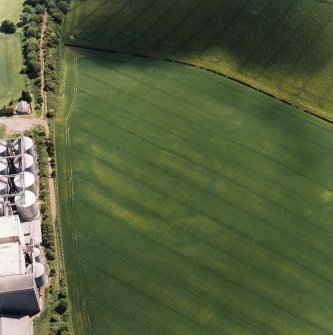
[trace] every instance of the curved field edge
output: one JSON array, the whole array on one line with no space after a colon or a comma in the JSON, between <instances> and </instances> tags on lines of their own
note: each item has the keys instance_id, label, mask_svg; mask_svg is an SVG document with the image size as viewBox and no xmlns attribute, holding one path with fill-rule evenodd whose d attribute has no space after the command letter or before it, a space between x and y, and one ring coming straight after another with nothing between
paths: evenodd
<instances>
[{"instance_id":1,"label":"curved field edge","mask_svg":"<svg viewBox=\"0 0 333 335\"><path fill-rule=\"evenodd\" d=\"M61 214L60 212L61 218L61 225L65 251L65 256L66 266L68 277L68 283L71 293L71 288L72 290L72 296L70 292L70 295L72 300L73 307L73 311L77 312L77 316L75 312L74 314L75 324L77 327L81 327L79 331L78 330L79 335L80 333L84 334L88 327L88 324L85 318L85 313L83 301L86 300L82 298L86 292L82 292L82 287L83 282L81 276L81 272L79 262L80 255L78 255L78 249L76 249L77 244L77 239L80 239L81 244L83 242L81 241L88 241L88 245L86 242L83 244L88 248L90 243L92 243L92 241L94 246L95 246L96 250L99 248L98 244L99 242L94 241L96 236L92 236L89 244L89 236L90 236L88 231L82 231L80 232L80 236L78 237L75 232L77 228L76 229L75 222L75 218L73 217L72 206L72 204L71 206L73 200L72 196L72 192L70 184L73 182L75 182L77 187L79 191L80 197L82 197L82 199L88 199L89 197L89 193L86 198L82 195L87 192L89 186L89 188L93 187L97 190L99 190L99 193L102 193L115 198L119 197L119 194L115 194L113 190L112 193L108 193L110 192L109 186L104 188L99 185L97 184L99 183L94 184L94 182L82 174L84 170L80 170L80 166L87 160L88 161L92 159L94 161L94 165L96 164L100 165L100 164L109 166L110 162L109 164L102 155L99 154L102 153L98 150L92 155L96 157L91 157L91 153L89 156L89 151L84 152L89 148L81 148L76 145L72 154L75 154L75 162L78 166L75 167L78 172L79 170L79 175L77 171L76 174L75 181L74 181L72 180L70 164L68 160L67 147L69 143L67 142L68 138L67 133L66 133L68 129L68 122L72 112L75 108L76 104L76 95L75 93L77 89L77 84L76 77L77 79L76 67L75 63L77 58L76 57L84 56L84 55L80 55L81 51L84 54L84 50L79 50L71 49L70 52L70 57L68 58L68 62L67 71L71 71L67 73L66 99L66 107L63 112L62 110L61 119L57 120L56 128L57 148L58 173L59 179L58 178L59 186L59 194L60 206ZM311 170L310 177L312 178L311 180L307 179L302 182L306 184L310 183L313 187L309 190L313 191L313 195L305 195L311 197L307 200L311 199L315 200L317 205L312 205L311 209L317 213L317 214L320 213L319 209L327 209L329 206L326 204L323 208L319 201L316 197L318 190L326 190L323 195L324 196L326 200L325 201L331 197L330 194L331 194L329 190L332 186L332 182L330 178L326 177L329 175L327 169L318 166L317 168L321 171L324 172L322 178L317 175L316 175L316 164L313 164ZM303 126L299 129L290 129L290 132L296 131L296 135L294 135L294 139L297 139L298 136L305 136L307 133L307 128L310 124L310 127L314 127L315 131L319 131L315 134L321 135L317 138L311 138L306 141L306 137L304 140L307 144L307 146L311 144L307 141L309 140L317 142L321 139L325 140L325 136L321 134L322 130L324 132L331 133L332 130L330 126L316 120L314 120L310 117L305 115L297 115L297 112L294 110L287 111L283 111L281 110L281 113L286 113L290 119L289 122L294 123L292 121L295 117L300 120L296 122L302 124L304 121L304 129ZM99 141L103 141L103 133L99 134L100 133L95 131L97 130L99 125L101 124L96 121L94 116L96 112L97 107L89 105L87 105L91 107L82 114L82 110L83 106L81 105L79 111L76 112L81 112L82 119L80 122L80 118L76 118L75 121L74 125L76 129L84 128L88 126L90 132L96 132L96 137L99 138L98 143L102 148L102 143ZM87 51L87 55L89 55L93 57L94 53L96 55L97 59L91 63L90 62L91 68L92 70L93 68L94 70L88 73L87 74L87 70L85 71L84 78L87 82L92 83L94 83L94 85L99 85L102 89L106 84L103 80L103 74L99 72L94 69L93 63L96 62L98 63L98 59L108 58L107 57L106 55L105 55L97 57L98 53ZM112 66L112 64L110 64L110 68L105 69L105 70L110 71L112 71L113 76L120 76L118 84L123 85L126 83L133 89L134 89L135 85L147 85L144 78L139 79L138 77L133 77L133 75L124 75L120 73L119 72L116 66ZM105 309L109 310L110 313L116 313L119 318L119 313L113 309L109 306L112 305L112 301L113 297L112 298L110 302L110 303L106 304L102 301L98 300L95 296L89 296L88 303L89 301L89 310L91 313L91 308L96 308L96 313L94 310L94 314L99 313L102 311L98 309ZM318 328L314 325L319 325L319 323L313 323L313 320L305 320L305 322L303 326L301 326L302 323L299 324L300 330L301 333L304 334L309 332L310 333L326 334L325 330L321 330L319 326L318 327ZM95 266L92 264L85 263L85 274L89 273L93 271L97 271L99 277L97 278L102 278L99 276L106 276L107 278L111 278L110 276L110 272L106 273L102 273L100 268ZM100 94L98 98L91 96L91 101L93 101L98 107L99 105L98 109L102 111L101 107L101 103L105 102L106 95L106 91L105 91L98 93ZM300 237L294 236L296 232L292 232L294 237L292 238L295 239L295 237L297 242L299 238L303 239L306 235L308 239L311 234L307 235L311 231L307 230L315 229L316 225L312 228L311 229L308 226L308 222L304 228L304 232L299 231L300 235ZM104 221L111 215L108 210L106 204L105 206L101 206L103 207L102 216L104 215L104 218L100 217L96 210L96 214L95 218L99 217L99 220ZM249 90L245 91L249 96L254 97L254 96L261 101L265 102L269 101L269 97L261 96L259 97L257 93ZM289 318L293 316L295 317L299 320L302 320L299 315L300 311L296 311L297 315L295 316L295 311L291 311L288 309L286 314L286 311L281 314L285 314L289 315L288 317L289 322L291 322ZM318 243L313 251L315 253L313 257L319 252L320 255L326 248L323 244L322 246L319 240ZM108 119L107 114L101 112L99 115L103 121L103 123L107 125L109 124L111 126L112 122ZM308 257L312 257L311 255L307 255L303 254L305 255L297 255L291 256L290 255L291 259L285 258L285 260L288 264L295 256L297 260L300 256L303 260L303 261ZM236 115L235 113L235 119L233 120L232 127L234 127L236 133L238 126L242 128L242 124L241 120L237 120ZM319 224L321 230L322 229L326 229L331 230L328 223L326 226L322 221L326 214L327 217L327 213L325 214L321 214L322 218L320 222L319 222L315 224ZM326 239L329 243L327 246L328 249L324 252L326 253L329 252L329 245L330 247L332 241L330 240L329 235L323 234L320 233L321 238ZM81 88L81 99L84 95L85 98L89 97L90 91L90 90L85 87L86 88ZM80 200L79 204L79 208L84 212L90 211L85 208L86 204ZM311 263L307 264L308 271L313 271L312 267L322 266L318 264L321 262L317 262L319 263L311 265ZM306 215L307 219L312 221L316 216L313 214L307 212L307 213L303 214ZM121 92L120 88L118 87L114 87L115 83L113 82L112 86L108 88L113 91L117 91ZM110 246L108 245L104 245L103 247L103 241L100 241L101 245L99 246L105 250L110 250ZM152 189L152 186L147 185L147 180L144 185L143 183L141 187L145 188L149 187L152 191L156 192L157 190ZM161 73L166 79L170 75L168 72L164 72L162 69ZM302 207L298 208L296 208L297 203L299 205L297 206L302 206L302 202L299 203L297 202L294 203L295 207L295 210L299 211ZM133 98L129 92L132 92L131 91L132 90L126 91L127 97L127 99L133 99ZM130 200L125 197L130 196L125 193L122 197L123 201L129 202L128 201ZM80 137L76 140L78 141L82 138L82 129L81 129L81 131L75 133ZM147 130L148 132L152 125L151 123L148 122L152 120L147 120ZM307 239L306 245L311 244L313 248L313 245L314 241ZM172 198L169 194L169 199L171 199L173 203L174 202L177 195L173 195ZM91 289L91 284L89 287L89 281L93 279L86 279L86 284L89 289ZM297 248L293 251L293 250L289 245L288 249L290 253L296 252ZM131 59L134 63L136 61L135 57L126 57L127 60ZM158 190L158 192L161 196L165 197L166 195L164 190L163 192L165 193L160 193L163 191ZM92 226L98 225L97 224L96 219L91 221ZM298 143L294 143L293 146L297 146L292 150L297 150L297 149L300 144ZM278 190L281 186L282 185L278 186L279 185L274 183L270 186L273 186L273 184ZM155 90L159 91L162 89L159 87L153 87L154 92ZM118 170L116 170L115 171L113 167L112 171L113 171L111 176L110 174L110 178L115 178L114 177L113 173ZM226 127L227 127L231 126L231 122L229 125L230 120L225 123ZM300 294L299 299L302 300L306 301L306 297L302 297ZM78 217L83 221L86 220L83 213L83 216ZM298 271L300 271L299 264L299 260L296 262ZM267 120L269 125L273 121L272 119L268 118ZM206 215L206 219L209 219L214 221L215 219ZM96 327L96 315L94 318L94 322L93 326ZM179 96L177 100L181 105L182 102ZM163 67L163 63L159 61L159 67ZM315 186L311 184L315 180L317 184L317 186ZM176 68L181 72L181 65ZM285 125L284 123L283 126L288 128L288 121ZM235 257L238 263L240 261L239 257ZM139 162L137 157L136 162L136 163L139 167ZM159 217L154 218L159 221L162 219ZM130 182L133 187L133 182L130 180L128 180L129 184ZM285 105L280 108L285 110L286 109ZM326 144L325 142L320 144L326 146L327 146L327 142ZM283 170L287 168L287 167L280 166ZM231 104L230 108L232 108L232 101L228 100ZM213 215L214 211L216 211L216 209L211 209ZM113 59L116 63L117 58L113 57ZM118 249L114 249L113 248L114 252L120 252L116 250ZM160 71L156 66L156 71L158 72ZM316 163L317 159L318 158L313 158ZM309 177L309 170L307 173L307 177ZM223 243L222 245L219 245L219 247L224 247ZM283 249L282 251L285 256L286 254ZM283 183L283 180L279 180L280 183ZM197 213L197 215L203 215L202 211L201 214ZM83 249L80 251L86 254ZM296 155L297 158L297 155L295 151L292 152ZM240 167L241 170L244 171L243 167ZM283 201L283 199L279 199L279 202ZM281 308L277 310L281 313ZM185 67L184 66L183 70L187 71ZM91 111L91 115L89 118L88 116ZM258 235L262 235L261 234L258 230ZM198 175L199 180L202 177ZM95 207L97 203L95 201L94 205ZM147 225L149 216L145 219L147 219ZM315 235L319 233L314 231ZM172 102L176 105L176 101ZM90 136L88 133L88 137L90 140ZM320 281L324 279L323 278L317 280L319 280ZM303 293L301 289L299 293ZM306 162L311 164L311 161ZM113 198L112 201L110 198L110 202L113 202ZM326 280L329 277L325 276ZM260 148L260 146L258 143L258 148ZM315 174L311 177L311 176L314 172ZM81 184L87 186L80 186ZM191 208L188 205L187 206L187 208ZM320 269L318 268L315 270L317 271ZM102 175L106 178L105 174ZM245 229L246 225L242 228ZM175 92L171 93L175 95ZM164 128L160 128L162 132L162 130ZM260 130L264 131L264 128ZM87 135L87 129L85 132ZM291 157L287 158L291 160ZM184 203L182 203L182 206L184 206ZM234 255L230 255L234 257L236 256ZM258 255L258 261L260 257ZM329 265L332 262L328 262ZM139 262L138 266L141 266ZM242 291L245 288L241 288ZM265 327L267 327L267 324L265 324ZM96 75L94 72L97 71ZM178 208L179 203L176 207ZM115 281L114 277L112 280ZM323 149L324 151L328 149ZM185 181L182 181L182 185L183 183ZM111 185L111 189L112 187L114 185ZM291 218L287 216L287 218L289 218L290 219ZM276 232L276 230L274 234L278 233ZM277 119L274 121L277 122ZM89 123L86 121L89 120ZM241 135L241 132L238 134ZM303 180L303 177L300 178ZM241 190L238 191L241 193ZM288 199L285 200L288 202ZM99 317L102 318L102 315ZM151 73L152 69L150 69ZM130 83L132 83L133 87ZM203 126L205 126L204 124L203 122ZM184 127L184 131L186 130ZM316 191L314 191L315 187ZM232 193L230 193L231 197ZM330 204L331 200L329 200ZM318 206L317 210L316 206ZM161 208L160 210L163 212ZM205 243L207 244L207 240ZM303 242L301 244L305 242L303 240ZM250 266L251 268L251 264L249 264ZM117 319L115 315L115 319ZM112 107L116 108L115 106ZM189 173L191 170L190 168ZM118 172L116 173L119 173L119 169ZM288 240L290 237L289 235ZM301 272L304 271L303 269ZM246 103L246 101L243 102ZM115 131L115 129L112 130ZM289 173L291 173L290 170ZM116 182L116 180L113 181ZM277 210L276 207L275 210ZM93 233L96 234L96 232ZM257 237L260 238L260 236ZM307 250L306 247L305 250ZM84 256L87 257L87 255ZM287 284L290 285L290 283ZM197 292L196 295L198 295ZM322 301L319 302L322 303ZM244 311L241 312L244 313ZM97 101L100 100L99 102ZM232 111L231 109L230 112ZM311 146L313 145L312 143ZM329 183L327 182L330 181ZM268 193L268 188L267 191ZM129 190L128 191L130 194ZM192 210L193 212L193 207ZM302 258L305 257L304 259ZM253 258L252 261L253 263ZM295 266L294 264L293 267ZM86 326L81 326L84 325ZM309 331L311 330L312 332Z\"/></svg>"},{"instance_id":2,"label":"curved field edge","mask_svg":"<svg viewBox=\"0 0 333 335\"><path fill-rule=\"evenodd\" d=\"M72 9L67 19L64 31L64 40L68 45L88 47L98 50L109 50L122 53L135 54L190 64L216 72L250 86L298 108L332 121L332 81L329 75L332 68L329 32L333 30L333 22L331 12L331 3L305 0L299 1L284 0L282 3L275 1L266 6L264 2L259 0L253 1L240 0L220 8L217 1L211 1L205 6L203 1L180 2L174 1L167 4L157 1L143 1L140 5L130 1L119 0L114 2L100 1L99 3L74 1ZM229 13L219 12L221 8L233 10ZM172 7L179 7L179 13ZM181 22L180 17L185 14L186 14ZM245 22L242 29L241 20ZM284 24L285 30L280 31ZM98 19L95 23L95 14ZM217 13L221 16L219 21Z\"/></svg>"}]
</instances>

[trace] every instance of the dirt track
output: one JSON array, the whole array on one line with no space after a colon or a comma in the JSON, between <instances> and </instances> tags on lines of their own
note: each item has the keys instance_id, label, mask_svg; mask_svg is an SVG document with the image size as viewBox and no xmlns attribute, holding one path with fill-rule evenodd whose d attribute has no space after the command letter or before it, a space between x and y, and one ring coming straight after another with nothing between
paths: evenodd
<instances>
[{"instance_id":1,"label":"dirt track","mask_svg":"<svg viewBox=\"0 0 333 335\"><path fill-rule=\"evenodd\" d=\"M49 130L47 121L42 119L34 119L14 116L14 117L6 119L0 119L0 124L4 124L6 127L6 131L7 133L14 132L22 132L29 129L38 124L42 125L45 129L48 136Z\"/></svg>"}]
</instances>

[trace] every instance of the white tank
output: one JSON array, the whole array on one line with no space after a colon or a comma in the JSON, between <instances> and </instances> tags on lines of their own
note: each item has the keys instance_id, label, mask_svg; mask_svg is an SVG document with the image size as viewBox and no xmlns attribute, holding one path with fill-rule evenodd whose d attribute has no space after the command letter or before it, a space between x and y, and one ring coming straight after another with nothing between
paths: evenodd
<instances>
[{"instance_id":1,"label":"white tank","mask_svg":"<svg viewBox=\"0 0 333 335\"><path fill-rule=\"evenodd\" d=\"M34 175L36 175L34 160L32 156L26 153L22 155L24 156L19 156L14 159L14 165L16 173L19 173L23 171L23 167L26 172L29 172L33 174Z\"/></svg>"},{"instance_id":2,"label":"white tank","mask_svg":"<svg viewBox=\"0 0 333 335\"><path fill-rule=\"evenodd\" d=\"M47 283L48 278L45 272L44 265L38 262L35 262L34 266L31 264L27 266L26 272L27 274L31 274L33 273L37 288L40 288L46 285Z\"/></svg>"},{"instance_id":3,"label":"white tank","mask_svg":"<svg viewBox=\"0 0 333 335\"><path fill-rule=\"evenodd\" d=\"M8 174L8 163L6 159L2 158L0 158L0 175L3 175Z\"/></svg>"},{"instance_id":4,"label":"white tank","mask_svg":"<svg viewBox=\"0 0 333 335\"><path fill-rule=\"evenodd\" d=\"M34 175L32 173L28 172L24 172L23 174L16 175L14 178L14 183L16 188L18 192L21 192L25 190L33 192L36 196L37 194L37 188Z\"/></svg>"},{"instance_id":5,"label":"white tank","mask_svg":"<svg viewBox=\"0 0 333 335\"><path fill-rule=\"evenodd\" d=\"M0 141L0 156L4 157L7 156L8 156L8 149L7 142L5 141Z\"/></svg>"},{"instance_id":6,"label":"white tank","mask_svg":"<svg viewBox=\"0 0 333 335\"><path fill-rule=\"evenodd\" d=\"M35 247L33 249L33 256L36 262L42 263L41 262L41 252L39 248Z\"/></svg>"},{"instance_id":7,"label":"white tank","mask_svg":"<svg viewBox=\"0 0 333 335\"><path fill-rule=\"evenodd\" d=\"M6 177L0 176L0 195L8 194L9 193L9 189L8 180Z\"/></svg>"},{"instance_id":8,"label":"white tank","mask_svg":"<svg viewBox=\"0 0 333 335\"><path fill-rule=\"evenodd\" d=\"M16 154L21 154L21 146L23 146L23 153L31 154L30 155L36 160L34 148L33 141L31 138L25 136L22 138L18 139L14 141L13 146L14 150Z\"/></svg>"},{"instance_id":9,"label":"white tank","mask_svg":"<svg viewBox=\"0 0 333 335\"><path fill-rule=\"evenodd\" d=\"M28 222L32 221L38 217L39 213L39 211L38 206L36 201L36 197L34 193L30 191L25 191L25 193L24 194L15 196L15 200L14 200L16 204L19 217L22 223L23 222Z\"/></svg>"}]
</instances>

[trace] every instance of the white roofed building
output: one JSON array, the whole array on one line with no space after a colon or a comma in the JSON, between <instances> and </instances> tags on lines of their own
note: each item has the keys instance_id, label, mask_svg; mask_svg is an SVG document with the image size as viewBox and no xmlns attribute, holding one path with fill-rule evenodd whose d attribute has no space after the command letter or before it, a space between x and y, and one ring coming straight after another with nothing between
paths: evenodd
<instances>
[{"instance_id":1,"label":"white roofed building","mask_svg":"<svg viewBox=\"0 0 333 335\"><path fill-rule=\"evenodd\" d=\"M25 274L25 262L23 248L25 245L25 239L23 233L22 226L19 220L18 216L12 216L8 217L0 217L0 276L4 276L21 274Z\"/></svg>"},{"instance_id":2,"label":"white roofed building","mask_svg":"<svg viewBox=\"0 0 333 335\"><path fill-rule=\"evenodd\" d=\"M0 335L33 335L32 327L32 323L29 317L27 316L0 316Z\"/></svg>"},{"instance_id":3,"label":"white roofed building","mask_svg":"<svg viewBox=\"0 0 333 335\"><path fill-rule=\"evenodd\" d=\"M16 112L19 114L29 114L31 113L31 109L29 103L27 101L23 101L23 100L19 102L16 106Z\"/></svg>"}]
</instances>

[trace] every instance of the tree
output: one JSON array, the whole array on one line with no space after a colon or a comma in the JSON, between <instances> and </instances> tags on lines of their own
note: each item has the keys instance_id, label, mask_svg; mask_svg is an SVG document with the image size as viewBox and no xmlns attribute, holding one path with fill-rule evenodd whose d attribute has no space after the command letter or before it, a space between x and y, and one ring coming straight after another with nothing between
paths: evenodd
<instances>
[{"instance_id":1,"label":"tree","mask_svg":"<svg viewBox=\"0 0 333 335\"><path fill-rule=\"evenodd\" d=\"M45 10L45 7L42 5L40 4L36 6L35 9L36 14L44 14Z\"/></svg>"},{"instance_id":2,"label":"tree","mask_svg":"<svg viewBox=\"0 0 333 335\"><path fill-rule=\"evenodd\" d=\"M36 26L30 25L32 26L29 26L26 30L25 34L26 38L32 38L30 37L38 38L40 35L40 31L38 27Z\"/></svg>"},{"instance_id":3,"label":"tree","mask_svg":"<svg viewBox=\"0 0 333 335\"><path fill-rule=\"evenodd\" d=\"M4 105L0 110L0 115L3 116L12 116L14 113L14 108L12 106L8 106Z\"/></svg>"},{"instance_id":4,"label":"tree","mask_svg":"<svg viewBox=\"0 0 333 335\"><path fill-rule=\"evenodd\" d=\"M63 1L62 1L58 3L58 7L61 11L63 14L67 14L69 9L69 4L67 2Z\"/></svg>"},{"instance_id":5,"label":"tree","mask_svg":"<svg viewBox=\"0 0 333 335\"><path fill-rule=\"evenodd\" d=\"M0 27L0 31L7 34L11 34L16 32L16 27L14 23L12 21L8 20L3 20Z\"/></svg>"},{"instance_id":6,"label":"tree","mask_svg":"<svg viewBox=\"0 0 333 335\"><path fill-rule=\"evenodd\" d=\"M21 95L22 99L23 100L29 102L27 103L31 103L32 99L32 98L29 92L25 90L23 90Z\"/></svg>"},{"instance_id":7,"label":"tree","mask_svg":"<svg viewBox=\"0 0 333 335\"><path fill-rule=\"evenodd\" d=\"M33 37L29 37L24 43L23 47L26 54L33 53L38 54L39 50L39 43L37 39Z\"/></svg>"},{"instance_id":8,"label":"tree","mask_svg":"<svg viewBox=\"0 0 333 335\"><path fill-rule=\"evenodd\" d=\"M47 118L53 118L55 115L55 113L53 109L52 109L48 111L46 115Z\"/></svg>"},{"instance_id":9,"label":"tree","mask_svg":"<svg viewBox=\"0 0 333 335\"><path fill-rule=\"evenodd\" d=\"M68 305L67 301L64 299L60 299L59 303L58 304L55 309L57 313L61 315L65 313L67 309Z\"/></svg>"}]
</instances>

